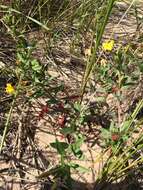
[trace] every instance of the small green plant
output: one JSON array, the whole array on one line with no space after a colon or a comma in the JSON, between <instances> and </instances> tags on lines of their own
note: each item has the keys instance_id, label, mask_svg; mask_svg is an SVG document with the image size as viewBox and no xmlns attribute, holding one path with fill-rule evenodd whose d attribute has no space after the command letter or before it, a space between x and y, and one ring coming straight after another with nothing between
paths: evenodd
<instances>
[{"instance_id":1,"label":"small green plant","mask_svg":"<svg viewBox=\"0 0 143 190\"><path fill-rule=\"evenodd\" d=\"M42 173L38 176L39 179L48 177L50 175L54 177L56 182L57 179L59 179L62 181L63 185L67 187L67 188L71 188L72 186L71 171L74 170L78 170L81 172L88 172L89 170L78 164L73 162L74 161L70 160L70 155L72 155L72 154L79 159L83 158L83 154L81 150L81 145L83 144L84 140L83 136L75 134L74 135L73 137L75 138L73 143L58 141L60 140L56 139L55 142L51 143L50 144L52 148L56 149L57 152L60 156L60 161L58 165ZM59 184L55 182L54 184L54 188L56 184L56 188L58 185Z\"/></svg>"},{"instance_id":2,"label":"small green plant","mask_svg":"<svg viewBox=\"0 0 143 190\"><path fill-rule=\"evenodd\" d=\"M142 155L137 153L142 149L142 143L138 147L138 142L142 142L142 134L141 136L140 129L140 124L143 122L137 121L135 123L135 119L140 110L143 108L143 100L141 100L132 114L127 120L123 122L122 127L118 128L112 124L109 130L103 129L102 132L102 136L103 136L106 147L111 148L111 153L104 166L100 176L98 177L102 180L103 179L108 181L113 181L116 179L127 176L135 167L137 171L142 160ZM139 136L135 137L134 138L134 133L135 135L137 130L138 132ZM136 155L138 155L138 158L136 158Z\"/></svg>"},{"instance_id":3,"label":"small green plant","mask_svg":"<svg viewBox=\"0 0 143 190\"><path fill-rule=\"evenodd\" d=\"M50 167L44 172L40 167L39 172L38 179L49 179L53 182L52 187L53 190L59 189L59 181L63 188L72 189L72 171L77 170L81 172L89 172L88 168L81 166L72 160L75 159L82 162L86 157L82 149L83 145L88 142L88 133L93 133L95 142L98 138L101 151L99 156L103 161L103 167L96 177L98 182L107 181L111 183L119 179L124 178L134 170L140 170L143 161L141 153L143 147L142 126L142 110L143 106L142 95L140 97L141 100L132 114L124 116L124 111L122 107L129 95L124 92L131 91L138 86L142 79L143 66L142 61L142 35L137 39L123 41L123 39L114 36L114 32L110 30L110 35L105 39L106 27L114 18L114 11L118 11L118 1L112 0L98 1L100 0L76 1L63 0L55 1L50 0L28 1L11 0L11 4L5 4L4 0L0 7L0 21L6 32L14 38L15 46L15 59L11 68L5 68L0 72L15 80L7 80L2 93L12 100L8 114L6 117L2 136L0 144L0 153L2 153L7 142L7 136L14 131L9 129L12 125L12 115L16 107L19 102L26 106L37 103L39 107L35 112L35 117L36 122L41 122L45 120L50 124L50 134L55 136L55 141L46 145L56 151L59 159L56 166L50 163ZM79 95L73 85L69 88L60 78L51 76L49 71L50 65L55 66L53 49L59 49L63 50L62 55L66 60L66 51L69 51L70 63L74 69L74 64L71 57L80 58L82 63L82 71L78 70L83 78ZM46 49L42 57L47 58L47 64L43 63L34 55L37 50L38 35L43 36L42 40L42 44L39 49ZM84 96L86 90L96 95L87 104ZM29 42L28 38L35 30L38 34L34 42ZM102 112L110 116L109 121L112 121L109 127L104 120ZM135 11L138 28L142 20L138 15L137 6ZM134 2L133 0L119 22L118 25L130 9ZM32 150L38 151L36 142L33 139ZM115 100L113 104L107 101L109 95ZM98 131L100 126L100 135L96 136L92 127ZM29 146L31 142L26 135L24 141L28 140ZM1 52L0 46L0 57L8 52ZM22 141L18 134L16 140L20 142ZM44 100L44 103L39 103L39 99ZM15 148L11 154L15 154ZM95 156L92 163L96 160ZM138 93L135 89L135 95ZM128 108L127 102L125 108ZM42 56L39 52L38 56ZM91 83L87 82L91 79Z\"/></svg>"}]
</instances>

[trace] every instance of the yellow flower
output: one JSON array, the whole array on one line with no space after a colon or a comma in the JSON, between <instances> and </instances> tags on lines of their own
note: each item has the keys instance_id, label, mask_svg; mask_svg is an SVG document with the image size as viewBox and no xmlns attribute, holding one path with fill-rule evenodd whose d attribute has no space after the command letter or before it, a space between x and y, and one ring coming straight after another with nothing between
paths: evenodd
<instances>
[{"instance_id":1,"label":"yellow flower","mask_svg":"<svg viewBox=\"0 0 143 190\"><path fill-rule=\"evenodd\" d=\"M107 40L109 41L105 41L102 45L102 49L105 51L112 51L112 50L114 46L114 40Z\"/></svg>"},{"instance_id":2,"label":"yellow flower","mask_svg":"<svg viewBox=\"0 0 143 190\"><path fill-rule=\"evenodd\" d=\"M5 91L6 89L6 93L10 94L14 94L15 90L13 86L9 83L7 83L6 86Z\"/></svg>"}]
</instances>

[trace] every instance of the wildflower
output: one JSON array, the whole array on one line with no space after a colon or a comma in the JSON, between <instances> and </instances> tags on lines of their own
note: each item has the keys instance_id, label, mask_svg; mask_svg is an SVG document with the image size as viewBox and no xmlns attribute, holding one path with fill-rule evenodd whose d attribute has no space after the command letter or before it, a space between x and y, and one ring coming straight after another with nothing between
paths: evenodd
<instances>
[{"instance_id":1,"label":"wildflower","mask_svg":"<svg viewBox=\"0 0 143 190\"><path fill-rule=\"evenodd\" d=\"M38 116L39 120L43 118L46 112L47 114L49 110L47 105L42 105L41 111L40 111Z\"/></svg>"},{"instance_id":2,"label":"wildflower","mask_svg":"<svg viewBox=\"0 0 143 190\"><path fill-rule=\"evenodd\" d=\"M57 122L59 126L64 127L65 123L66 123L66 119L65 115L60 115L58 118Z\"/></svg>"},{"instance_id":3,"label":"wildflower","mask_svg":"<svg viewBox=\"0 0 143 190\"><path fill-rule=\"evenodd\" d=\"M102 49L105 51L112 51L112 50L114 46L114 40L109 40L105 42L102 44Z\"/></svg>"},{"instance_id":4,"label":"wildflower","mask_svg":"<svg viewBox=\"0 0 143 190\"><path fill-rule=\"evenodd\" d=\"M58 105L58 109L63 110L64 109L64 105L61 101Z\"/></svg>"},{"instance_id":5,"label":"wildflower","mask_svg":"<svg viewBox=\"0 0 143 190\"><path fill-rule=\"evenodd\" d=\"M48 113L49 110L47 105L43 105L42 108L42 112L47 113Z\"/></svg>"},{"instance_id":6,"label":"wildflower","mask_svg":"<svg viewBox=\"0 0 143 190\"><path fill-rule=\"evenodd\" d=\"M60 135L60 139L63 140L65 139L65 136L64 135Z\"/></svg>"},{"instance_id":7,"label":"wildflower","mask_svg":"<svg viewBox=\"0 0 143 190\"><path fill-rule=\"evenodd\" d=\"M40 110L38 117L39 122L41 119L43 119L44 115L45 114L41 111Z\"/></svg>"},{"instance_id":8,"label":"wildflower","mask_svg":"<svg viewBox=\"0 0 143 190\"><path fill-rule=\"evenodd\" d=\"M119 139L119 135L117 134L112 134L111 139L114 141L118 141Z\"/></svg>"},{"instance_id":9,"label":"wildflower","mask_svg":"<svg viewBox=\"0 0 143 190\"><path fill-rule=\"evenodd\" d=\"M10 94L14 94L15 92L15 90L13 86L9 83L7 83L6 86L5 91L6 89L6 93Z\"/></svg>"},{"instance_id":10,"label":"wildflower","mask_svg":"<svg viewBox=\"0 0 143 190\"><path fill-rule=\"evenodd\" d=\"M117 93L119 89L117 86L113 86L112 89L112 93Z\"/></svg>"}]
</instances>

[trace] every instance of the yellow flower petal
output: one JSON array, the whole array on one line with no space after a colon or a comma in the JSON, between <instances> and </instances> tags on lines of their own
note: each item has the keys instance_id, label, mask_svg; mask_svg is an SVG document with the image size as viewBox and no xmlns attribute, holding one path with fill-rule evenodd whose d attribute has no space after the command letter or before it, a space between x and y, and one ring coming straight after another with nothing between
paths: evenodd
<instances>
[{"instance_id":1,"label":"yellow flower petal","mask_svg":"<svg viewBox=\"0 0 143 190\"><path fill-rule=\"evenodd\" d=\"M13 86L9 83L7 83L6 86L5 91L6 89L6 93L10 94L14 94L15 92L15 90Z\"/></svg>"},{"instance_id":2,"label":"yellow flower petal","mask_svg":"<svg viewBox=\"0 0 143 190\"><path fill-rule=\"evenodd\" d=\"M112 50L114 46L114 40L110 40L105 42L102 44L102 49L105 51L112 51Z\"/></svg>"}]
</instances>

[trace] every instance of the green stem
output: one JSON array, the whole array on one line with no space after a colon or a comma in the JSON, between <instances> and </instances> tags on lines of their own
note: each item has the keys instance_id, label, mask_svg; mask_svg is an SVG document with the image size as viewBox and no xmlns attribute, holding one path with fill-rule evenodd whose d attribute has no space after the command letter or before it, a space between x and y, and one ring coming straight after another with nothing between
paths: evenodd
<instances>
[{"instance_id":1,"label":"green stem","mask_svg":"<svg viewBox=\"0 0 143 190\"><path fill-rule=\"evenodd\" d=\"M96 54L102 38L105 28L111 13L113 6L113 5L116 0L109 0L109 5L108 3L107 11L105 17L105 18L102 25L100 29L99 36L97 36L97 38L95 46L93 50L93 51L90 62L87 62L87 67L86 65L85 73L83 77L82 91L81 95L82 93L82 98L85 90L85 88L86 86L90 75L95 67L96 59Z\"/></svg>"},{"instance_id":2,"label":"green stem","mask_svg":"<svg viewBox=\"0 0 143 190\"><path fill-rule=\"evenodd\" d=\"M2 150L6 137L7 132L9 128L9 124L11 117L12 113L15 103L17 96L18 96L19 88L21 84L22 76L20 76L17 88L15 93L14 96L11 106L9 111L8 116L6 121L4 130L1 142L0 143L0 155L2 151Z\"/></svg>"}]
</instances>

